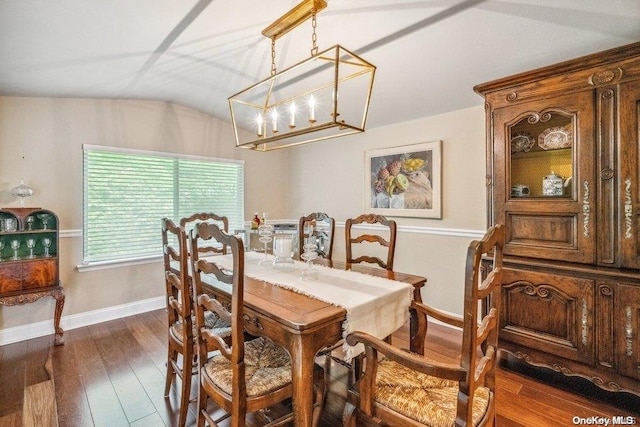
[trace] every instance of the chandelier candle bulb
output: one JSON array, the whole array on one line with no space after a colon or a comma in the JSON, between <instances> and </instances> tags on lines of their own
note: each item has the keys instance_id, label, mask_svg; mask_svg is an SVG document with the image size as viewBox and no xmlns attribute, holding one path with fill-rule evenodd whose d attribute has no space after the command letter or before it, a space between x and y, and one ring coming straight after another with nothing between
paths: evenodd
<instances>
[{"instance_id":1,"label":"chandelier candle bulb","mask_svg":"<svg viewBox=\"0 0 640 427\"><path fill-rule=\"evenodd\" d=\"M295 117L296 109L295 102L292 101L290 105L290 119L289 128L293 129L293 128L297 127L295 125Z\"/></svg>"},{"instance_id":2,"label":"chandelier candle bulb","mask_svg":"<svg viewBox=\"0 0 640 427\"><path fill-rule=\"evenodd\" d=\"M277 123L278 116L277 109L274 108L272 111L272 131L274 134L278 132Z\"/></svg>"},{"instance_id":3,"label":"chandelier candle bulb","mask_svg":"<svg viewBox=\"0 0 640 427\"><path fill-rule=\"evenodd\" d=\"M313 95L311 95L309 99L309 100L310 115L309 122L312 123L316 122L315 115L315 99Z\"/></svg>"},{"instance_id":4,"label":"chandelier candle bulb","mask_svg":"<svg viewBox=\"0 0 640 427\"><path fill-rule=\"evenodd\" d=\"M258 137L262 137L263 135L263 120L262 115L258 115L257 118L257 135Z\"/></svg>"}]
</instances>

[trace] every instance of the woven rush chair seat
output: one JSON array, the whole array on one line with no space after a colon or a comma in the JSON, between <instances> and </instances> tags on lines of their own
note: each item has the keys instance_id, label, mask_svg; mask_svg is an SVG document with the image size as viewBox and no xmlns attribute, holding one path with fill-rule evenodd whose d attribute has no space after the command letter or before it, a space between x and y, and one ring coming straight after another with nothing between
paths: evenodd
<instances>
[{"instance_id":1,"label":"woven rush chair seat","mask_svg":"<svg viewBox=\"0 0 640 427\"><path fill-rule=\"evenodd\" d=\"M204 316L207 328L211 329L214 334L223 338L231 337L231 325L226 321L217 316L215 313L207 312ZM183 342L183 331L182 323L178 322L171 327L170 331L173 337L180 342ZM192 328L193 332L193 337L197 335L195 320L193 320Z\"/></svg>"},{"instance_id":2,"label":"woven rush chair seat","mask_svg":"<svg viewBox=\"0 0 640 427\"><path fill-rule=\"evenodd\" d=\"M375 400L381 404L421 423L427 426L436 427L449 427L455 424L459 386L458 381L444 379L417 372L389 359L383 359L378 365ZM475 390L473 402L473 426L477 425L483 418L489 406L490 389L486 387L480 387Z\"/></svg>"},{"instance_id":3,"label":"woven rush chair seat","mask_svg":"<svg viewBox=\"0 0 640 427\"><path fill-rule=\"evenodd\" d=\"M283 347L276 345L267 338L261 337L245 343L245 365L246 393L249 398L268 394L291 384L291 360L289 355ZM224 391L226 393L231 394L234 387L231 362L223 356L217 356L210 359L205 366L203 378Z\"/></svg>"}]
</instances>

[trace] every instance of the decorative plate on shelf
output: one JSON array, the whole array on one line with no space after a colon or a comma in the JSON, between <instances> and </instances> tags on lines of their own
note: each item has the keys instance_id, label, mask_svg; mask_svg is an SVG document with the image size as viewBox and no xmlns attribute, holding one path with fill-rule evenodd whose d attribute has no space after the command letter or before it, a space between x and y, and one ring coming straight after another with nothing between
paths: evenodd
<instances>
[{"instance_id":1,"label":"decorative plate on shelf","mask_svg":"<svg viewBox=\"0 0 640 427\"><path fill-rule=\"evenodd\" d=\"M538 137L538 145L545 150L551 150L571 147L573 136L571 124L564 126L552 127L544 130Z\"/></svg>"},{"instance_id":2,"label":"decorative plate on shelf","mask_svg":"<svg viewBox=\"0 0 640 427\"><path fill-rule=\"evenodd\" d=\"M511 153L524 152L528 152L532 148L535 143L535 140L533 136L525 132L518 132L512 137L511 141Z\"/></svg>"}]
</instances>

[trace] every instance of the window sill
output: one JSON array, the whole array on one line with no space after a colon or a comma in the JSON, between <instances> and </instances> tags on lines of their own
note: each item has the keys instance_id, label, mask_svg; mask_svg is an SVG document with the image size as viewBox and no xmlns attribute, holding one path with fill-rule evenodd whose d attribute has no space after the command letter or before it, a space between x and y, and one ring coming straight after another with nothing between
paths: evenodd
<instances>
[{"instance_id":1,"label":"window sill","mask_svg":"<svg viewBox=\"0 0 640 427\"><path fill-rule=\"evenodd\" d=\"M114 260L93 262L84 263L76 266L77 272L85 272L105 269L125 267L146 264L161 262L163 259L163 255L155 255L146 257Z\"/></svg>"}]
</instances>

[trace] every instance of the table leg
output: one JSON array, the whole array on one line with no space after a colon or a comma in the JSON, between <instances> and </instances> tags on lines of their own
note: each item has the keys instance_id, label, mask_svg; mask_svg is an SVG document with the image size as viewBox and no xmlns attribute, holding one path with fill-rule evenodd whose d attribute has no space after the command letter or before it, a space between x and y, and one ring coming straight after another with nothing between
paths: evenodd
<instances>
[{"instance_id":1,"label":"table leg","mask_svg":"<svg viewBox=\"0 0 640 427\"><path fill-rule=\"evenodd\" d=\"M419 354L424 354L424 337L426 334L426 325L427 327L426 314L424 317L424 326L425 330L420 330L420 322L418 317L420 314L414 309L410 309L410 351ZM420 288L415 288L413 295L413 301L422 302L421 293Z\"/></svg>"},{"instance_id":2,"label":"table leg","mask_svg":"<svg viewBox=\"0 0 640 427\"><path fill-rule=\"evenodd\" d=\"M294 419L294 424L296 427L301 426L310 427L314 424L313 409L314 388L313 384L315 351L312 347L313 341L307 338L303 335L296 335L292 337L292 344L290 349L292 364L293 411Z\"/></svg>"},{"instance_id":3,"label":"table leg","mask_svg":"<svg viewBox=\"0 0 640 427\"><path fill-rule=\"evenodd\" d=\"M56 300L54 316L54 322L55 336L54 341L55 345L60 345L64 343L63 333L64 333L63 329L60 326L60 320L64 304L65 298L64 292L62 287L52 293L52 297Z\"/></svg>"}]
</instances>

